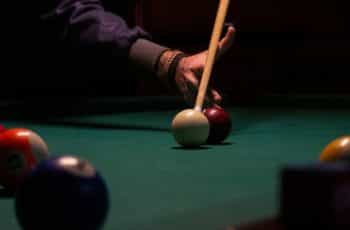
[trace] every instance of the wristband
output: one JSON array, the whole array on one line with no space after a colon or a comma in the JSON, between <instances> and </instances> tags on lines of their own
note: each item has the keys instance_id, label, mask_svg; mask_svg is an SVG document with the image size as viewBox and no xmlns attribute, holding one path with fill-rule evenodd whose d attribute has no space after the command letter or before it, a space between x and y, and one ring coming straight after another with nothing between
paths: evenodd
<instances>
[{"instance_id":1,"label":"wristband","mask_svg":"<svg viewBox=\"0 0 350 230\"><path fill-rule=\"evenodd\" d=\"M186 54L182 52L178 52L169 60L169 64L168 73L167 75L168 81L171 87L175 88L174 89L178 88L175 86L177 86L175 78L176 76L176 71L179 63L184 57L188 57L187 56Z\"/></svg>"}]
</instances>

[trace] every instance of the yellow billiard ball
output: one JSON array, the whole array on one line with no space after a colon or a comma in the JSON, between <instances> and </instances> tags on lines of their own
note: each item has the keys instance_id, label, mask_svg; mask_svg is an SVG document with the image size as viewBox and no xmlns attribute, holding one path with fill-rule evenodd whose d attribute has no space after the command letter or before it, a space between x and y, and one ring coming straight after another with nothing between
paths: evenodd
<instances>
[{"instance_id":1,"label":"yellow billiard ball","mask_svg":"<svg viewBox=\"0 0 350 230\"><path fill-rule=\"evenodd\" d=\"M320 161L327 162L350 160L350 136L341 136L334 140L329 143L323 150L320 155Z\"/></svg>"}]
</instances>

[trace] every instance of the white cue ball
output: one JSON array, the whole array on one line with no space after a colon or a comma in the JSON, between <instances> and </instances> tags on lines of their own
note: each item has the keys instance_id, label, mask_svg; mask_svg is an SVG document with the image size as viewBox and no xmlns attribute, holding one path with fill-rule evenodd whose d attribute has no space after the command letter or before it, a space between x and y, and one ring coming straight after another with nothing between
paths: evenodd
<instances>
[{"instance_id":1,"label":"white cue ball","mask_svg":"<svg viewBox=\"0 0 350 230\"><path fill-rule=\"evenodd\" d=\"M205 143L209 135L209 122L205 115L202 112L191 109L186 109L177 114L173 120L172 125L172 132L175 139L177 143L185 147L197 147Z\"/></svg>"}]
</instances>

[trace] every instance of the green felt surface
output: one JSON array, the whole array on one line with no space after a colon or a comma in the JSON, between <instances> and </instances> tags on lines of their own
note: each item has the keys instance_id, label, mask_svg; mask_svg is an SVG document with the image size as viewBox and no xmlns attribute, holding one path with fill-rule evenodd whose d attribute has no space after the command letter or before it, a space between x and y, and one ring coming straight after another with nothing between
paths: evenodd
<instances>
[{"instance_id":1,"label":"green felt surface","mask_svg":"<svg viewBox=\"0 0 350 230\"><path fill-rule=\"evenodd\" d=\"M80 156L92 162L104 177L108 185L111 197L111 208L104 230L140 230L217 229L228 224L253 220L276 214L278 210L278 171L284 164L317 160L320 152L327 143L338 136L350 133L350 110L342 109L323 109L259 107L235 107L229 109L233 122L233 131L225 143L217 146L205 146L199 149L187 150L178 147L169 130L172 119L178 111L173 110L149 112L129 112L93 115L73 116L60 119L55 120L55 124L12 121L5 122L6 127L17 126L24 126L37 132L46 140L52 155L71 154ZM14 230L19 228L15 218L12 198L1 198L0 203L1 216L0 229Z\"/></svg>"}]
</instances>

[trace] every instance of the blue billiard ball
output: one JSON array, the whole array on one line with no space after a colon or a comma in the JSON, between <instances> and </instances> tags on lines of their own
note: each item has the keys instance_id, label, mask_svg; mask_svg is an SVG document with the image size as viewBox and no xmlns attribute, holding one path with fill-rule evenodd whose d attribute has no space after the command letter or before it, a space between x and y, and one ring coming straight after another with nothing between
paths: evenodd
<instances>
[{"instance_id":1,"label":"blue billiard ball","mask_svg":"<svg viewBox=\"0 0 350 230\"><path fill-rule=\"evenodd\" d=\"M109 207L108 189L106 183L102 177L89 162L74 156L67 155L63 156L52 157L42 162L31 172L27 176L19 188L15 198L15 206L17 219L23 230L40 230L44 229L57 230L69 229L80 230L94 230L101 229L107 216Z\"/></svg>"}]
</instances>

